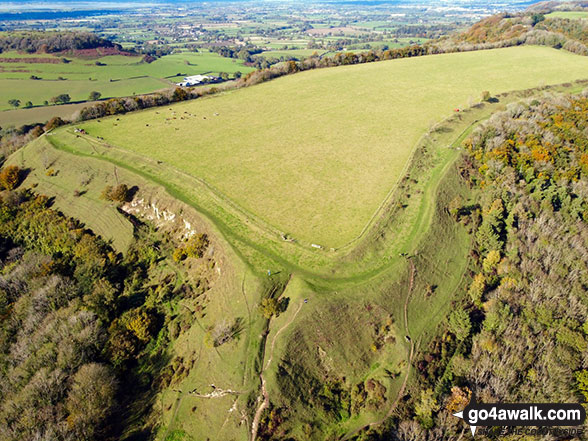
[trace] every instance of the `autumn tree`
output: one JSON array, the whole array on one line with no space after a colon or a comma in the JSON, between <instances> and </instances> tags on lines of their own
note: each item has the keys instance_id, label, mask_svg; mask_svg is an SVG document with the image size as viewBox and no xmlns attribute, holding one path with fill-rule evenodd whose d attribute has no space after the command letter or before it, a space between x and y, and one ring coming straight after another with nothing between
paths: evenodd
<instances>
[{"instance_id":1,"label":"autumn tree","mask_svg":"<svg viewBox=\"0 0 588 441\"><path fill-rule=\"evenodd\" d=\"M130 201L131 197L131 192L126 184L121 184L114 186L108 186L103 189L101 196L101 198L109 201L120 202L126 202Z\"/></svg>"},{"instance_id":2,"label":"autumn tree","mask_svg":"<svg viewBox=\"0 0 588 441\"><path fill-rule=\"evenodd\" d=\"M108 367L102 364L92 363L82 366L73 377L73 382L66 401L66 408L69 413L67 420L68 426L81 439L92 439L101 428L112 411L115 404L115 397L117 386L115 378Z\"/></svg>"},{"instance_id":3,"label":"autumn tree","mask_svg":"<svg viewBox=\"0 0 588 441\"><path fill-rule=\"evenodd\" d=\"M19 185L21 176L21 169L15 165L11 165L4 168L0 173L0 185L3 189L10 190L14 189Z\"/></svg>"}]
</instances>

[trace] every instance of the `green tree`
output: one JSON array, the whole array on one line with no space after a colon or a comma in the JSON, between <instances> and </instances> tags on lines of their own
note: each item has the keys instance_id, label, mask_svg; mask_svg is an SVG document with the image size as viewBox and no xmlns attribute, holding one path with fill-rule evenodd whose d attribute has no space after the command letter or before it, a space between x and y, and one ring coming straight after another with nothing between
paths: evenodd
<instances>
[{"instance_id":1,"label":"green tree","mask_svg":"<svg viewBox=\"0 0 588 441\"><path fill-rule=\"evenodd\" d=\"M491 273L495 271L501 259L501 255L500 251L494 250L490 250L487 255L483 262L483 269L486 274Z\"/></svg>"},{"instance_id":2,"label":"green tree","mask_svg":"<svg viewBox=\"0 0 588 441\"><path fill-rule=\"evenodd\" d=\"M25 108L29 108L33 107L33 103L31 101L27 101L24 106Z\"/></svg>"},{"instance_id":3,"label":"green tree","mask_svg":"<svg viewBox=\"0 0 588 441\"><path fill-rule=\"evenodd\" d=\"M436 399L434 398L434 394L433 390L429 388L421 391L421 395L420 400L415 406L415 412L418 419L422 426L426 428L433 428L433 421L432 417L433 413L439 410L439 406Z\"/></svg>"},{"instance_id":4,"label":"green tree","mask_svg":"<svg viewBox=\"0 0 588 441\"><path fill-rule=\"evenodd\" d=\"M126 320L126 328L136 336L138 340L144 343L148 342L150 340L155 322L154 318L144 310L135 309L129 312L125 318Z\"/></svg>"},{"instance_id":5,"label":"green tree","mask_svg":"<svg viewBox=\"0 0 588 441\"><path fill-rule=\"evenodd\" d=\"M278 315L279 311L279 303L277 299L273 298L266 298L261 301L260 308L265 318L270 319L273 315Z\"/></svg>"},{"instance_id":6,"label":"green tree","mask_svg":"<svg viewBox=\"0 0 588 441\"><path fill-rule=\"evenodd\" d=\"M71 100L71 98L69 94L61 94L51 98L51 102L55 104L65 104L70 102Z\"/></svg>"},{"instance_id":7,"label":"green tree","mask_svg":"<svg viewBox=\"0 0 588 441\"><path fill-rule=\"evenodd\" d=\"M102 96L100 92L94 91L92 91L89 95L88 100L93 101L99 100L101 96Z\"/></svg>"},{"instance_id":8,"label":"green tree","mask_svg":"<svg viewBox=\"0 0 588 441\"><path fill-rule=\"evenodd\" d=\"M449 317L449 322L448 320L449 329L456 337L459 341L463 341L470 334L471 328L471 323L469 315L465 310L461 309L456 309Z\"/></svg>"},{"instance_id":9,"label":"green tree","mask_svg":"<svg viewBox=\"0 0 588 441\"><path fill-rule=\"evenodd\" d=\"M539 13L536 13L531 16L532 26L534 26L540 22L545 20L545 16L543 14Z\"/></svg>"},{"instance_id":10,"label":"green tree","mask_svg":"<svg viewBox=\"0 0 588 441\"><path fill-rule=\"evenodd\" d=\"M8 105L9 103L12 107L17 108L20 106L21 102L20 100L16 99L12 99L8 100Z\"/></svg>"},{"instance_id":11,"label":"green tree","mask_svg":"<svg viewBox=\"0 0 588 441\"><path fill-rule=\"evenodd\" d=\"M588 401L588 370L580 370L582 371L575 372L575 375L577 383L578 390L580 391L587 401Z\"/></svg>"},{"instance_id":12,"label":"green tree","mask_svg":"<svg viewBox=\"0 0 588 441\"><path fill-rule=\"evenodd\" d=\"M486 287L486 283L484 275L481 273L475 275L471 285L468 292L471 298L473 303L477 306L481 306L482 297L485 291Z\"/></svg>"}]
</instances>

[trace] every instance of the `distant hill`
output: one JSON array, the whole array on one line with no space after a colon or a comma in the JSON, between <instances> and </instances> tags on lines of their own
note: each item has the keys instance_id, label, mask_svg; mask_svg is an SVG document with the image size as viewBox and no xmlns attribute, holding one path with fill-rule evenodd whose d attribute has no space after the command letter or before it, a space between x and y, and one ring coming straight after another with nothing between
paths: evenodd
<instances>
[{"instance_id":1,"label":"distant hill","mask_svg":"<svg viewBox=\"0 0 588 441\"><path fill-rule=\"evenodd\" d=\"M502 13L483 19L464 32L452 35L431 43L441 52L464 51L477 50L522 45L522 44L543 45L566 50L581 55L588 55L588 21L575 18L571 16L549 14L556 11L560 13L564 11L588 12L588 2L561 3L545 2L533 6L524 12L514 14Z\"/></svg>"}]
</instances>

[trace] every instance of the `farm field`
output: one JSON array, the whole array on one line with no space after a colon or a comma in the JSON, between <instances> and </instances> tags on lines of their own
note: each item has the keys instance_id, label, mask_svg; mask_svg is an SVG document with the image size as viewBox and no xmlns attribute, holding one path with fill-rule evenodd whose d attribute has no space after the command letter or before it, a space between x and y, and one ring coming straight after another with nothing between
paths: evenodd
<instances>
[{"instance_id":1,"label":"farm field","mask_svg":"<svg viewBox=\"0 0 588 441\"><path fill-rule=\"evenodd\" d=\"M217 75L221 72L233 73L237 71L246 73L255 69L243 65L243 61L225 58L211 52L181 53L164 56L151 63L144 63L141 57L135 57L118 55L92 59L87 59L45 55L28 55L15 52L0 53L0 110L9 108L8 99L19 99L22 105L29 100L37 106L59 94L68 93L73 101L86 101L91 91L98 91L105 98L147 93L167 87L180 80L183 76L207 73ZM21 61L26 59L43 60L58 60L58 63L40 62L33 63ZM66 58L69 62L63 63L61 58ZM41 79L30 79L33 75Z\"/></svg>"},{"instance_id":2,"label":"farm field","mask_svg":"<svg viewBox=\"0 0 588 441\"><path fill-rule=\"evenodd\" d=\"M104 137L107 143L154 160L205 181L241 207L294 238L330 248L340 247L358 236L400 178L418 140L434 122L453 113L455 109L477 101L485 89L494 94L585 78L588 59L550 48L525 46L505 49L433 56L313 71L290 76L258 86L167 108L150 110L121 117L89 122L80 125L92 136ZM355 121L351 128L348 123L350 116Z\"/></svg>"},{"instance_id":3,"label":"farm field","mask_svg":"<svg viewBox=\"0 0 588 441\"><path fill-rule=\"evenodd\" d=\"M47 121L53 117L59 117L63 119L72 119L76 112L93 103L92 101L85 102L52 106L41 106L29 108L21 108L17 109L0 111L0 127L6 127L10 126L19 127L26 124L41 123Z\"/></svg>"}]
</instances>

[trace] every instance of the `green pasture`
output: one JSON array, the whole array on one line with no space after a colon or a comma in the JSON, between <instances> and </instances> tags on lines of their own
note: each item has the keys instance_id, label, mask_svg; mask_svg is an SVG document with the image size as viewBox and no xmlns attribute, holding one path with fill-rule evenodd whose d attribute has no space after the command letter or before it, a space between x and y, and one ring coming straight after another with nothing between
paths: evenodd
<instances>
[{"instance_id":1,"label":"green pasture","mask_svg":"<svg viewBox=\"0 0 588 441\"><path fill-rule=\"evenodd\" d=\"M49 101L54 96L67 92L74 101L86 100L92 91L99 91L104 98L146 93L168 87L174 83L182 80L184 76L209 73L217 76L221 72L233 73L237 71L247 73L255 69L243 65L243 61L226 58L212 52L181 53L164 56L151 63L144 63L141 57L132 57L119 55L103 57L98 59L86 59L66 57L71 62L48 63L2 62L2 58L31 58L36 56L21 54L16 52L0 53L0 110L11 108L7 100L18 98L23 106L29 100L35 105L42 105L45 100ZM53 57L49 55L41 55L37 58L51 58L60 60L64 57ZM33 75L42 79L38 80L30 79Z\"/></svg>"},{"instance_id":2,"label":"green pasture","mask_svg":"<svg viewBox=\"0 0 588 441\"><path fill-rule=\"evenodd\" d=\"M125 79L113 82L106 81L72 80L63 81L53 80L44 81L19 79L0 79L0 110L13 109L7 102L12 99L20 99L22 108L27 101L31 101L34 106L43 105L43 101L50 101L52 97L62 94L69 94L72 101L86 101L93 90L102 93L103 98L142 94L169 87L169 83L154 78L146 77L134 79Z\"/></svg>"},{"instance_id":3,"label":"green pasture","mask_svg":"<svg viewBox=\"0 0 588 441\"><path fill-rule=\"evenodd\" d=\"M300 60L309 57L315 53L321 54L326 51L314 49L300 49L284 50L278 49L276 50L271 50L263 52L256 56L267 58L275 58L279 59L281 57L293 57Z\"/></svg>"},{"instance_id":4,"label":"green pasture","mask_svg":"<svg viewBox=\"0 0 588 441\"><path fill-rule=\"evenodd\" d=\"M53 117L59 117L65 120L71 120L78 111L94 102L82 102L72 104L43 106L0 111L0 127L6 127L10 126L19 127L26 124L43 123L49 120Z\"/></svg>"},{"instance_id":5,"label":"green pasture","mask_svg":"<svg viewBox=\"0 0 588 441\"><path fill-rule=\"evenodd\" d=\"M417 141L433 123L461 108L478 100L485 89L493 94L586 78L588 59L551 48L526 46L477 52L440 55L305 72L253 87L166 108L140 112L121 117L88 122L81 125L92 136L104 137L106 142L204 180L239 206L295 239L334 248L344 245L359 235L403 173Z\"/></svg>"}]
</instances>

